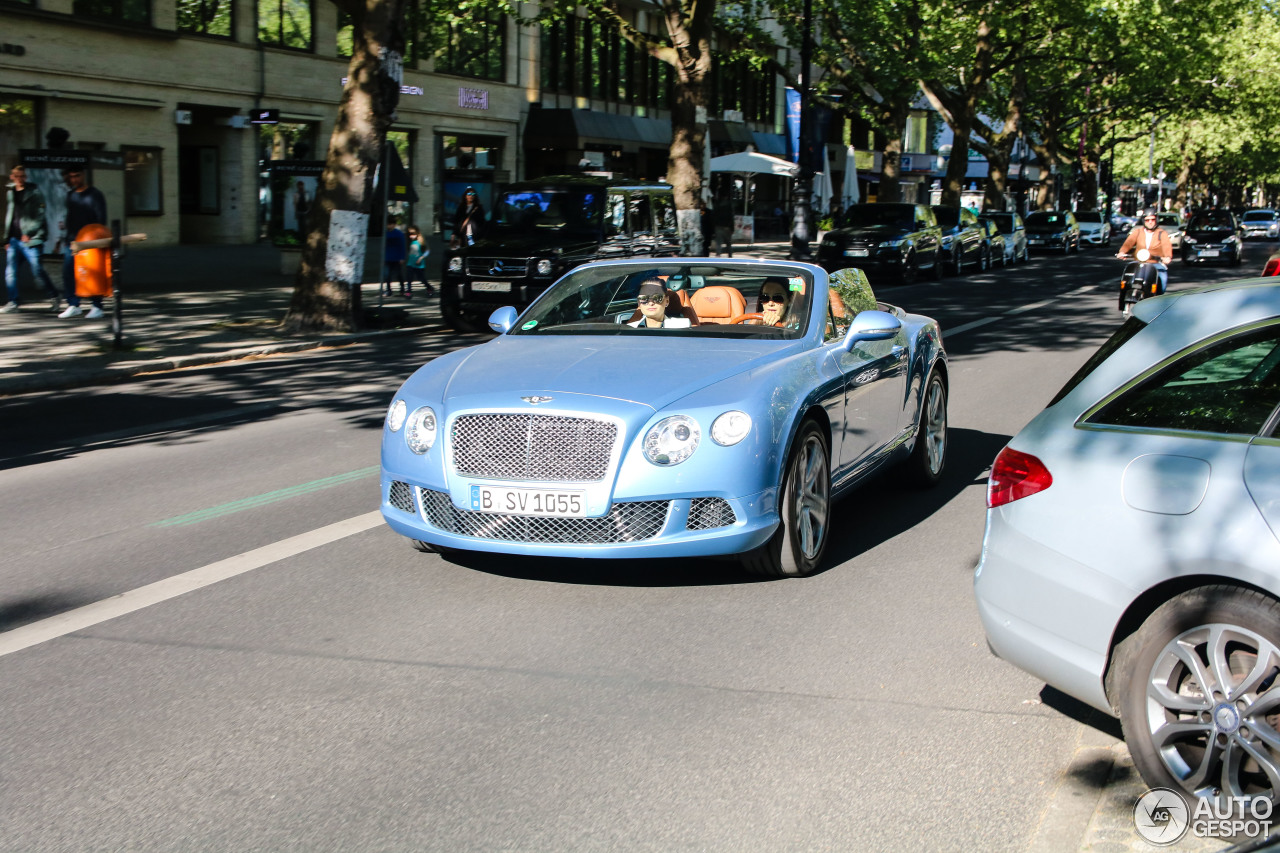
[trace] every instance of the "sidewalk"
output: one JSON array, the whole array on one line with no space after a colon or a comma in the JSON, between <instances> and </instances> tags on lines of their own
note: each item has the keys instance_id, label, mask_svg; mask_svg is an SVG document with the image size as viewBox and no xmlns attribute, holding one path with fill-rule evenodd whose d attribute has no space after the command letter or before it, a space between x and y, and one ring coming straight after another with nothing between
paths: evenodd
<instances>
[{"instance_id":1,"label":"sidewalk","mask_svg":"<svg viewBox=\"0 0 1280 853\"><path fill-rule=\"evenodd\" d=\"M48 300L21 270L23 304L17 313L0 315L0 396L118 382L138 374L356 343L386 336L451 333L440 317L438 297L425 298L415 287L414 298L391 297L378 313L380 328L349 334L326 333L286 336L275 330L290 305L293 277L279 273L279 252L268 244L233 246L188 246L133 249L122 261L124 350L114 350L111 326L112 300L106 300L106 319L59 318L49 310ZM735 256L784 258L790 247L782 242L735 247ZM377 284L364 284L362 294L366 311L378 308ZM45 265L55 283L60 285L61 263Z\"/></svg>"}]
</instances>

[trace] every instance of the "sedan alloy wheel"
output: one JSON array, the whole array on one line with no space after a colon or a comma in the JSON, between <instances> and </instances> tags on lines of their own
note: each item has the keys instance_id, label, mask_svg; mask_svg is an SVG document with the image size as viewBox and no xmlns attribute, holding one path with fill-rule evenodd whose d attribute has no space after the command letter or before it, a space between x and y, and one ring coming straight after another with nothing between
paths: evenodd
<instances>
[{"instance_id":1,"label":"sedan alloy wheel","mask_svg":"<svg viewBox=\"0 0 1280 853\"><path fill-rule=\"evenodd\" d=\"M830 460L825 433L817 423L811 420L802 424L787 465L780 495L780 525L774 536L765 545L743 556L743 565L753 573L775 577L803 576L812 573L818 566L825 552L829 537L830 499Z\"/></svg>"}]
</instances>

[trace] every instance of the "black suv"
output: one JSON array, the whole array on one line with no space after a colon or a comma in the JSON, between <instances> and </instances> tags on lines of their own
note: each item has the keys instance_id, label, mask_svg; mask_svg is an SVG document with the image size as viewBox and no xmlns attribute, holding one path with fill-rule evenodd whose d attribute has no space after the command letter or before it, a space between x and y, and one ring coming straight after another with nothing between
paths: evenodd
<instances>
[{"instance_id":1,"label":"black suv","mask_svg":"<svg viewBox=\"0 0 1280 853\"><path fill-rule=\"evenodd\" d=\"M1025 220L1028 246L1032 248L1054 250L1066 254L1070 252L1078 252L1080 248L1080 232L1078 223L1073 213L1066 211L1036 211L1029 214Z\"/></svg>"},{"instance_id":2,"label":"black suv","mask_svg":"<svg viewBox=\"0 0 1280 853\"><path fill-rule=\"evenodd\" d=\"M942 276L941 234L932 211L927 206L904 203L861 203L851 205L845 214L843 227L828 232L824 235L818 251L819 264L829 272L849 267L856 267L870 274L881 273L889 274L904 282L914 281L920 270L927 270L936 280Z\"/></svg>"},{"instance_id":3,"label":"black suv","mask_svg":"<svg viewBox=\"0 0 1280 853\"><path fill-rule=\"evenodd\" d=\"M985 228L978 220L977 216L968 208L933 205L932 209L941 229L943 253L949 267L955 274L962 274L965 266L972 264L981 272L989 269L993 260Z\"/></svg>"},{"instance_id":4,"label":"black suv","mask_svg":"<svg viewBox=\"0 0 1280 853\"><path fill-rule=\"evenodd\" d=\"M587 176L555 176L513 183L499 193L480 237L474 245L447 250L442 275L441 310L446 322L459 331L487 331L487 319L495 308L512 305L521 311L563 274L579 265L593 260L676 256L681 249L672 187L666 184Z\"/></svg>"},{"instance_id":5,"label":"black suv","mask_svg":"<svg viewBox=\"0 0 1280 853\"><path fill-rule=\"evenodd\" d=\"M1183 263L1191 263L1209 260L1222 261L1233 266L1241 264L1243 249L1244 231L1235 215L1228 210L1207 210L1195 214L1184 227L1181 250Z\"/></svg>"}]
</instances>

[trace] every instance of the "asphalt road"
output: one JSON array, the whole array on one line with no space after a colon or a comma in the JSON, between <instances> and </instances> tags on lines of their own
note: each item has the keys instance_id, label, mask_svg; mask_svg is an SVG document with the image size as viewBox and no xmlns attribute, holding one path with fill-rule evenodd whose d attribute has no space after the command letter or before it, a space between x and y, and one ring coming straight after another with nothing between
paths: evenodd
<instances>
[{"instance_id":1,"label":"asphalt road","mask_svg":"<svg viewBox=\"0 0 1280 853\"><path fill-rule=\"evenodd\" d=\"M473 339L403 338L372 346L172 373L114 387L16 398L0 402L0 850L1026 850L1036 837L1090 715L989 654L972 602L971 579L983 532L985 474L993 456L1118 324L1113 288L1122 266L1098 250L940 282L877 289L882 299L940 318L952 360L951 455L945 480L931 492L910 491L886 476L838 506L828 569L810 579L764 582L744 577L731 562L590 562L424 555L367 515L376 508L378 444L384 409L399 381L427 358ZM138 609L67 632L59 623L72 609L99 602L107 615L131 600ZM1170 287L1237 277L1241 270L1177 267ZM1259 270L1270 247L1253 244L1242 271ZM199 587L184 574L205 567L224 580Z\"/></svg>"}]
</instances>

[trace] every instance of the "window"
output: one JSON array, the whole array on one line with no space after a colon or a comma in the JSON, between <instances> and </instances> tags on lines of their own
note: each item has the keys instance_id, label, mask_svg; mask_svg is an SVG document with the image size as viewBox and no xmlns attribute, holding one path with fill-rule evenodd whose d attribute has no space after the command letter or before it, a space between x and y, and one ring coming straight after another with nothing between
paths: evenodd
<instances>
[{"instance_id":1,"label":"window","mask_svg":"<svg viewBox=\"0 0 1280 853\"><path fill-rule=\"evenodd\" d=\"M261 44L299 50L311 51L313 42L312 23L312 8L310 0L258 0L257 10L258 18L258 38Z\"/></svg>"},{"instance_id":2,"label":"window","mask_svg":"<svg viewBox=\"0 0 1280 853\"><path fill-rule=\"evenodd\" d=\"M904 139L905 151L919 153L929 151L928 115L912 115L908 117Z\"/></svg>"},{"instance_id":3,"label":"window","mask_svg":"<svg viewBox=\"0 0 1280 853\"><path fill-rule=\"evenodd\" d=\"M1280 325L1272 325L1202 347L1182 357L1105 406L1087 422L1144 428L1252 435L1260 430L1280 401Z\"/></svg>"},{"instance_id":4,"label":"window","mask_svg":"<svg viewBox=\"0 0 1280 853\"><path fill-rule=\"evenodd\" d=\"M73 12L74 16L139 24L150 24L150 11L149 0L73 0Z\"/></svg>"},{"instance_id":5,"label":"window","mask_svg":"<svg viewBox=\"0 0 1280 853\"><path fill-rule=\"evenodd\" d=\"M177 0L176 11L179 32L226 38L232 38L234 34L233 25L233 0Z\"/></svg>"},{"instance_id":6,"label":"window","mask_svg":"<svg viewBox=\"0 0 1280 853\"><path fill-rule=\"evenodd\" d=\"M125 164L125 203L127 215L163 215L162 178L162 149L121 146Z\"/></svg>"},{"instance_id":7,"label":"window","mask_svg":"<svg viewBox=\"0 0 1280 853\"><path fill-rule=\"evenodd\" d=\"M459 16L447 23L441 39L443 45L436 53L435 72L492 80L505 79L506 18L500 10L474 12L465 17Z\"/></svg>"}]
</instances>

